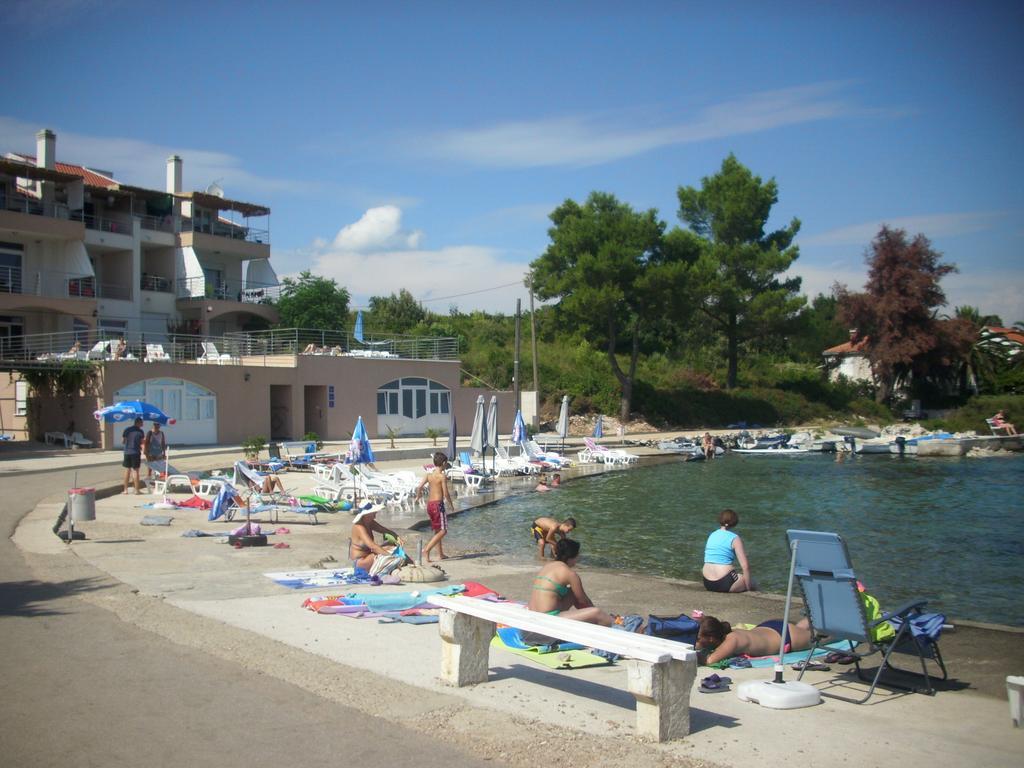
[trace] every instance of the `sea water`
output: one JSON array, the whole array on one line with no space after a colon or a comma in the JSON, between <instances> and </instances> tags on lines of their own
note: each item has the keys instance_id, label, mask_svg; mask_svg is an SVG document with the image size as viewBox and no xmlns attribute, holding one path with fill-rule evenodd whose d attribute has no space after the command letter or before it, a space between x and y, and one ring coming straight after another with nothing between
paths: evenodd
<instances>
[{"instance_id":1,"label":"sea water","mask_svg":"<svg viewBox=\"0 0 1024 768\"><path fill-rule=\"evenodd\" d=\"M784 533L791 528L837 532L846 540L857 577L884 606L894 607L911 598L927 597L930 608L949 617L1024 626L1024 457L951 459L868 456L843 458L823 454L785 457L729 455L710 462L686 463L679 461L605 471L568 482L548 493L524 492L476 509L452 520L452 536L460 542L527 562L537 550L529 529L535 517L575 517L580 525L573 537L582 544L581 566L700 581L705 537L717 527L717 512L732 507L741 517L736 531L743 538L754 577L762 590L784 593L790 560Z\"/></svg>"}]
</instances>

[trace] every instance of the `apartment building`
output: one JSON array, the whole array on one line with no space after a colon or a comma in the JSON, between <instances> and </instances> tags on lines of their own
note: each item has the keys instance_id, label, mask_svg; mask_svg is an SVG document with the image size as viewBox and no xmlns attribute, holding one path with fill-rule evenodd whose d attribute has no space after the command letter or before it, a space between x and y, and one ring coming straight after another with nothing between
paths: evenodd
<instances>
[{"instance_id":1,"label":"apartment building","mask_svg":"<svg viewBox=\"0 0 1024 768\"><path fill-rule=\"evenodd\" d=\"M110 171L57 161L57 136L49 129L38 132L36 156L7 152L0 161L0 339L74 331L91 339L94 331L109 336L142 334L157 343L172 329L186 328L205 336L266 327L277 319L273 306L264 301L276 296L280 286L270 262L269 208L225 198L218 194L182 190L182 159L176 155L167 159L165 190L146 189L116 180Z\"/></svg>"},{"instance_id":2,"label":"apartment building","mask_svg":"<svg viewBox=\"0 0 1024 768\"><path fill-rule=\"evenodd\" d=\"M375 436L423 434L428 429L446 430L454 414L466 430L472 423L477 396L496 397L511 427L512 393L463 386L456 339L365 337L360 333L267 329L279 320L273 302L281 290L270 262L269 208L224 198L215 190L184 192L181 157L167 158L165 190L152 190L121 182L108 170L58 161L56 136L46 129L38 133L35 157L11 152L0 158L0 370L11 372L10 381L0 379L0 433L18 439L41 439L46 432L79 432L102 448L118 447L121 433L92 419L93 410L120 400L147 400L178 421L165 429L172 444L236 443L256 434L269 439L298 439L310 431L327 440L346 440L359 415ZM19 372L33 368L57 370L69 359L89 361L97 377L93 387L70 398L50 398L31 392ZM126 341L124 354L111 354L110 339Z\"/></svg>"}]
</instances>

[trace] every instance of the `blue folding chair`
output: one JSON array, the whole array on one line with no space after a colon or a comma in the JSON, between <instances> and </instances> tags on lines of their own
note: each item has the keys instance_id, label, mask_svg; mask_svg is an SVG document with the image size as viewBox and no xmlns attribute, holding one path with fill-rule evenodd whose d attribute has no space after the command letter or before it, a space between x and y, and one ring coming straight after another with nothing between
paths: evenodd
<instances>
[{"instance_id":1,"label":"blue folding chair","mask_svg":"<svg viewBox=\"0 0 1024 768\"><path fill-rule=\"evenodd\" d=\"M845 542L838 534L799 530L787 530L787 538L791 548L796 544L795 577L801 587L813 633L813 642L809 659L820 645L841 641L849 642L849 655L853 657L858 678L871 684L867 695L855 703L865 703L872 695L886 669L912 675L917 673L895 667L889 660L894 652L914 654L920 659L924 688L913 688L886 680L883 686L935 695L926 661L933 661L942 673L942 680L949 678L937 642L945 618L941 615L925 613L926 600L914 600L873 620L868 619ZM867 677L860 666L861 659L881 652L882 658L873 678ZM886 620L893 626L896 635L884 640L876 639L873 630Z\"/></svg>"}]
</instances>

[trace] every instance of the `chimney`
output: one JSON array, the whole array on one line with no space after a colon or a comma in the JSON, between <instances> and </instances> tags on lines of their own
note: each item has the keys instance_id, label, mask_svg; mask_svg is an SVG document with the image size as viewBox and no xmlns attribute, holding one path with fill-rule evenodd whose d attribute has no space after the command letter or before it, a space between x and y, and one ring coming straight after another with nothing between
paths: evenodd
<instances>
[{"instance_id":1,"label":"chimney","mask_svg":"<svg viewBox=\"0 0 1024 768\"><path fill-rule=\"evenodd\" d=\"M37 142L36 161L38 167L52 170L55 169L55 150L56 136L54 132L48 129L43 129L36 133Z\"/></svg>"},{"instance_id":2,"label":"chimney","mask_svg":"<svg viewBox=\"0 0 1024 768\"><path fill-rule=\"evenodd\" d=\"M179 195L182 191L182 158L176 155L172 155L167 159L166 192Z\"/></svg>"}]
</instances>

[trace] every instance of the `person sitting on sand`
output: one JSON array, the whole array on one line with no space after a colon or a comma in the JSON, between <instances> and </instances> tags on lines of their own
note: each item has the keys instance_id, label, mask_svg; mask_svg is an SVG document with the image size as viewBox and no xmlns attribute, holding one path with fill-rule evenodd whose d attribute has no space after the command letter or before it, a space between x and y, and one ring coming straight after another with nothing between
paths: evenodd
<instances>
[{"instance_id":1,"label":"person sitting on sand","mask_svg":"<svg viewBox=\"0 0 1024 768\"><path fill-rule=\"evenodd\" d=\"M555 615L574 620L606 626L614 624L614 616L594 606L584 590L580 577L574 569L579 559L580 544L573 540L564 537L555 544L555 561L544 565L535 577L528 606L529 610Z\"/></svg>"},{"instance_id":2,"label":"person sitting on sand","mask_svg":"<svg viewBox=\"0 0 1024 768\"><path fill-rule=\"evenodd\" d=\"M777 654L780 646L783 624L782 620L768 620L749 630L732 629L730 624L715 617L706 615L700 619L697 640L695 646L702 663L710 665L740 655L755 657ZM804 618L798 624L788 623L786 652L804 650L811 646L812 634L808 619Z\"/></svg>"},{"instance_id":3,"label":"person sitting on sand","mask_svg":"<svg viewBox=\"0 0 1024 768\"><path fill-rule=\"evenodd\" d=\"M577 524L573 517L569 517L560 523L550 517L542 517L533 520L531 531L538 545L538 555L542 560L545 556L545 551L549 546L554 558L557 540L566 538L575 528Z\"/></svg>"},{"instance_id":4,"label":"person sitting on sand","mask_svg":"<svg viewBox=\"0 0 1024 768\"><path fill-rule=\"evenodd\" d=\"M353 523L350 536L350 549L349 556L355 567L369 571L377 556L391 554L394 550L394 545L381 546L377 544L374 538L375 532L390 536L401 546L404 542L395 532L376 521L377 506L371 506L358 512L353 518Z\"/></svg>"},{"instance_id":5,"label":"person sitting on sand","mask_svg":"<svg viewBox=\"0 0 1024 768\"><path fill-rule=\"evenodd\" d=\"M739 522L738 514L730 509L725 509L717 516L720 528L709 535L706 543L704 561L702 572L704 585L707 591L729 593L743 592L756 589L756 584L752 581L750 567L742 540L733 530ZM742 574L738 573L733 564L735 559L742 569Z\"/></svg>"},{"instance_id":6,"label":"person sitting on sand","mask_svg":"<svg viewBox=\"0 0 1024 768\"><path fill-rule=\"evenodd\" d=\"M434 471L428 472L418 486L415 493L415 500L418 501L424 488L428 487L427 511L434 534L424 549L424 554L428 563L432 561L430 553L436 546L439 559L447 559L443 549L443 539L448 531L447 507L454 510L454 503L451 498L447 475L444 471L448 464L448 456L442 452L434 452L433 457Z\"/></svg>"},{"instance_id":7,"label":"person sitting on sand","mask_svg":"<svg viewBox=\"0 0 1024 768\"><path fill-rule=\"evenodd\" d=\"M1017 431L1014 424L1007 421L1003 410L999 410L992 418L992 426L997 430L1005 430L1007 435L1016 435Z\"/></svg>"}]
</instances>

